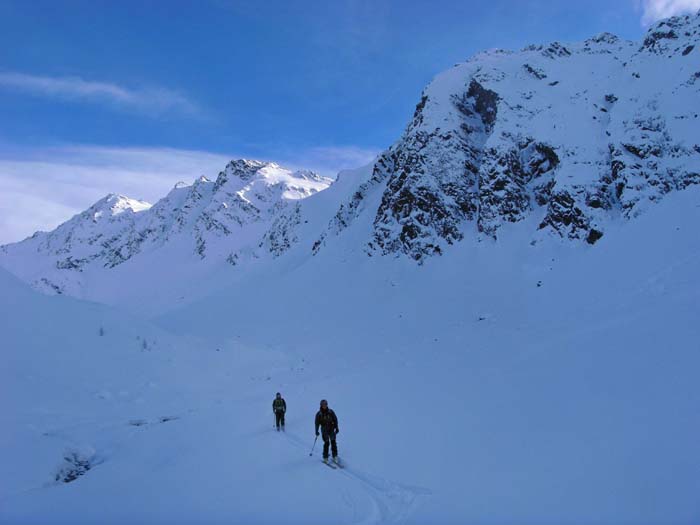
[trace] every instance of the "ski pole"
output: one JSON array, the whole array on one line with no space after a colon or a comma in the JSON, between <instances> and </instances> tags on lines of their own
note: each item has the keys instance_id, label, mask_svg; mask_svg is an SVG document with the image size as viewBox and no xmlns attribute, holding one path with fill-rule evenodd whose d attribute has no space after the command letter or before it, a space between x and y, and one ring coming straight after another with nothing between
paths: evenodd
<instances>
[{"instance_id":1,"label":"ski pole","mask_svg":"<svg viewBox=\"0 0 700 525\"><path fill-rule=\"evenodd\" d=\"M317 443L318 436L316 436L310 453L309 456L311 456L313 455L313 451L315 447L316 441Z\"/></svg>"}]
</instances>

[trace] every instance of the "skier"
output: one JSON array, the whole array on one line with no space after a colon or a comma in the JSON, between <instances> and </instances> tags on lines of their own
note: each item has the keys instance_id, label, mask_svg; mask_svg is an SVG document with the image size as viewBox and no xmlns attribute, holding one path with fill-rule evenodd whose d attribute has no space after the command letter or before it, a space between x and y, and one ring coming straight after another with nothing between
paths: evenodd
<instances>
[{"instance_id":1,"label":"skier","mask_svg":"<svg viewBox=\"0 0 700 525\"><path fill-rule=\"evenodd\" d=\"M323 443L324 441L323 454L323 461L327 463L329 455L329 445L331 445L333 461L338 464L338 452L336 440L336 435L339 433L337 416L332 409L328 408L328 403L324 398L320 403L320 409L317 413L315 419L315 435L319 437L319 427L321 428Z\"/></svg>"},{"instance_id":2,"label":"skier","mask_svg":"<svg viewBox=\"0 0 700 525\"><path fill-rule=\"evenodd\" d=\"M277 431L280 431L280 426L284 430L285 426L285 422L286 404L285 400L282 398L281 393L277 392L275 398L272 403L272 408L275 415L276 427Z\"/></svg>"}]
</instances>

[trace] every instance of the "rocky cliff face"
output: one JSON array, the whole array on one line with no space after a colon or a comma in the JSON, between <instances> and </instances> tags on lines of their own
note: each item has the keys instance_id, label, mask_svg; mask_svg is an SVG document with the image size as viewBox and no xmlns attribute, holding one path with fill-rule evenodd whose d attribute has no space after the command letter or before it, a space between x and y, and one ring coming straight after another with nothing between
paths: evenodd
<instances>
[{"instance_id":1,"label":"rocky cliff face","mask_svg":"<svg viewBox=\"0 0 700 525\"><path fill-rule=\"evenodd\" d=\"M535 216L537 227L531 232L534 241L548 232L560 237L593 244L604 235L606 223L618 217L632 218L668 193L698 183L700 176L700 141L698 137L700 105L700 14L664 20L650 29L641 43L623 41L610 34L602 34L578 44L531 46L518 52L497 50L483 53L438 76L424 91L404 135L374 164L372 177L343 204L316 245L318 251L329 235L336 235L355 220L360 204L378 191L382 194L366 249L367 253L404 254L417 260L442 252L471 230L484 237L497 238L503 226Z\"/></svg>"}]
</instances>

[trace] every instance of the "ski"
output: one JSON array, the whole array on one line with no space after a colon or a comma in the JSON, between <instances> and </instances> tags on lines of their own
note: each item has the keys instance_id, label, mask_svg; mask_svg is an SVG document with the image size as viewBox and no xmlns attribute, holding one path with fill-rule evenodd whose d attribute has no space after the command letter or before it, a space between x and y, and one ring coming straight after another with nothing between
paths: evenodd
<instances>
[{"instance_id":1,"label":"ski","mask_svg":"<svg viewBox=\"0 0 700 525\"><path fill-rule=\"evenodd\" d=\"M322 463L332 469L338 469L339 467L335 464L328 461L323 461L322 459Z\"/></svg>"}]
</instances>

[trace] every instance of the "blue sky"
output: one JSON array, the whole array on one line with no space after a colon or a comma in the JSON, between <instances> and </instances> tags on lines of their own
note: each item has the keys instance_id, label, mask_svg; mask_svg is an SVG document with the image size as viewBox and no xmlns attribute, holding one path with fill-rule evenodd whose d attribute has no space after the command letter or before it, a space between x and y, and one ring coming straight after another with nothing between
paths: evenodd
<instances>
[{"instance_id":1,"label":"blue sky","mask_svg":"<svg viewBox=\"0 0 700 525\"><path fill-rule=\"evenodd\" d=\"M340 168L361 165L396 139L408 120L423 88L435 74L487 47L519 48L531 43L580 40L605 30L630 39L638 39L651 19L700 6L700 0L480 1L288 1L250 2L220 0L195 2L21 1L3 0L0 9L0 193L0 242L15 240L40 227L52 227L110 190L153 201L181 178L189 181L201 173L214 175L228 157L245 156L279 161L292 166L310 167L331 175Z\"/></svg>"}]
</instances>

